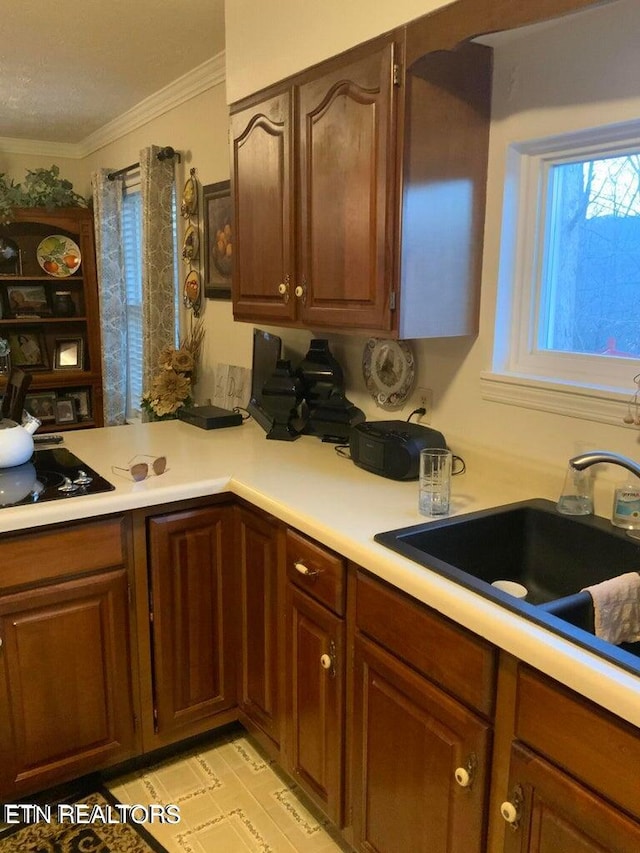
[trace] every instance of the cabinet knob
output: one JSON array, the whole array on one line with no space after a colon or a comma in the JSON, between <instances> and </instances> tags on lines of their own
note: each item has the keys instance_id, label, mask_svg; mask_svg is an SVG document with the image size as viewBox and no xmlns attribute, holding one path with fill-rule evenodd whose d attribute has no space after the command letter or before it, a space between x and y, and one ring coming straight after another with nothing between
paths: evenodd
<instances>
[{"instance_id":1,"label":"cabinet knob","mask_svg":"<svg viewBox=\"0 0 640 853\"><path fill-rule=\"evenodd\" d=\"M302 575L306 577L311 578L316 576L320 573L317 569L313 569L306 566L302 560L294 561L294 569Z\"/></svg>"},{"instance_id":2,"label":"cabinet knob","mask_svg":"<svg viewBox=\"0 0 640 853\"><path fill-rule=\"evenodd\" d=\"M290 279L289 275L285 275L283 283L282 281L278 286L278 294L283 297L283 300L286 304L289 300L290 292Z\"/></svg>"},{"instance_id":3,"label":"cabinet knob","mask_svg":"<svg viewBox=\"0 0 640 853\"><path fill-rule=\"evenodd\" d=\"M502 803L500 807L501 814L506 823L513 829L517 829L522 815L523 793L520 786L516 786L510 799Z\"/></svg>"},{"instance_id":4,"label":"cabinet knob","mask_svg":"<svg viewBox=\"0 0 640 853\"><path fill-rule=\"evenodd\" d=\"M459 786L465 788L470 786L471 782L471 777L467 769L463 767L458 767L455 771L455 779Z\"/></svg>"},{"instance_id":5,"label":"cabinet knob","mask_svg":"<svg viewBox=\"0 0 640 853\"><path fill-rule=\"evenodd\" d=\"M302 299L303 304L306 304L307 284L306 277L303 277L301 285L297 285L294 290L294 293L297 298Z\"/></svg>"},{"instance_id":6,"label":"cabinet knob","mask_svg":"<svg viewBox=\"0 0 640 853\"><path fill-rule=\"evenodd\" d=\"M320 658L320 664L323 669L328 672L328 673L331 678L335 678L336 672L336 647L335 643L332 639L329 643L329 653L322 654Z\"/></svg>"},{"instance_id":7,"label":"cabinet knob","mask_svg":"<svg viewBox=\"0 0 640 853\"><path fill-rule=\"evenodd\" d=\"M454 772L454 778L458 785L463 788L470 788L473 784L477 769L477 756L472 752L465 766L457 767Z\"/></svg>"}]
</instances>

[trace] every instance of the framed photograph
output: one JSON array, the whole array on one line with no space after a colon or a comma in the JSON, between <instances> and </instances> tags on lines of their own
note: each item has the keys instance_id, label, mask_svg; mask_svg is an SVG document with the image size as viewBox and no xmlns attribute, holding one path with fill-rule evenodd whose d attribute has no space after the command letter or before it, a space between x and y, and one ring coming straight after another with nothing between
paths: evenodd
<instances>
[{"instance_id":1,"label":"framed photograph","mask_svg":"<svg viewBox=\"0 0 640 853\"><path fill-rule=\"evenodd\" d=\"M46 392L36 393L38 394L27 394L25 400L25 409L31 414L39 419L43 423L56 423L56 392Z\"/></svg>"},{"instance_id":2,"label":"framed photograph","mask_svg":"<svg viewBox=\"0 0 640 853\"><path fill-rule=\"evenodd\" d=\"M58 398L55 403L55 417L56 423L61 424L76 423L76 415L73 401L68 398Z\"/></svg>"},{"instance_id":3,"label":"framed photograph","mask_svg":"<svg viewBox=\"0 0 640 853\"><path fill-rule=\"evenodd\" d=\"M51 314L51 310L48 299L48 290L42 285L7 284L6 291L9 314L14 317L47 316Z\"/></svg>"},{"instance_id":4,"label":"framed photograph","mask_svg":"<svg viewBox=\"0 0 640 853\"><path fill-rule=\"evenodd\" d=\"M28 369L39 370L48 369L49 365L44 336L40 329L26 329L8 335L12 365Z\"/></svg>"},{"instance_id":5,"label":"framed photograph","mask_svg":"<svg viewBox=\"0 0 640 853\"><path fill-rule=\"evenodd\" d=\"M231 287L233 236L232 232L233 220L229 181L225 181L203 186L204 259L204 294L207 299L231 299Z\"/></svg>"},{"instance_id":6,"label":"framed photograph","mask_svg":"<svg viewBox=\"0 0 640 853\"><path fill-rule=\"evenodd\" d=\"M83 370L83 339L79 337L71 338L57 338L55 342L54 351L54 369L59 370Z\"/></svg>"},{"instance_id":7,"label":"framed photograph","mask_svg":"<svg viewBox=\"0 0 640 853\"><path fill-rule=\"evenodd\" d=\"M87 390L82 389L78 390L68 390L66 393L66 397L72 400L75 406L75 411L78 421L83 421L90 420L92 416L91 411L89 391Z\"/></svg>"}]
</instances>

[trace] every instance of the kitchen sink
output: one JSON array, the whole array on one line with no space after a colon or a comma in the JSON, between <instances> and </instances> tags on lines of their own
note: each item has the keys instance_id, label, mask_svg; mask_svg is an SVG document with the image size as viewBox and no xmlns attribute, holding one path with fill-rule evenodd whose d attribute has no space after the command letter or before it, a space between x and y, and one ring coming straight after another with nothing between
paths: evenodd
<instances>
[{"instance_id":1,"label":"kitchen sink","mask_svg":"<svg viewBox=\"0 0 640 853\"><path fill-rule=\"evenodd\" d=\"M506 594L490 585L496 581L516 582L527 589L526 601L532 604L541 604L573 594L588 586L629 571L640 570L640 543L629 539L623 531L613 528L608 521L591 516L583 517L560 515L551 501L536 499L436 521L376 535L377 541L437 572L492 598L503 600Z\"/></svg>"},{"instance_id":2,"label":"kitchen sink","mask_svg":"<svg viewBox=\"0 0 640 853\"><path fill-rule=\"evenodd\" d=\"M582 589L630 571L640 571L640 542L630 539L624 531L613 527L607 520L592 516L569 516L558 513L554 502L542 499L533 499L381 533L375 536L376 541L431 570L593 650L598 651L636 672L640 666L640 643L618 648L595 638L591 596ZM526 597L518 598L491 584L501 581L515 582L526 590Z\"/></svg>"}]
</instances>

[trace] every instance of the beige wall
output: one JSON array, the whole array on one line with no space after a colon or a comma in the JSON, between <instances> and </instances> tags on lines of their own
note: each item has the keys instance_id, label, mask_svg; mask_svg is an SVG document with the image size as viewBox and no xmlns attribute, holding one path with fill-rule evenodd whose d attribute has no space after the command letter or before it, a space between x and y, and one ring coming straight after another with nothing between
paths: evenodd
<instances>
[{"instance_id":1,"label":"beige wall","mask_svg":"<svg viewBox=\"0 0 640 853\"><path fill-rule=\"evenodd\" d=\"M231 0L225 4L227 75L227 94L230 103L344 50L448 4L452 0L396 0L392 2L377 0L272 0Z\"/></svg>"},{"instance_id":2,"label":"beige wall","mask_svg":"<svg viewBox=\"0 0 640 853\"><path fill-rule=\"evenodd\" d=\"M33 154L13 153L9 151L3 151L0 145L0 172L6 175L7 179L13 179L15 183L23 183L26 175L27 170L35 170L41 168L49 169L53 164L58 165L60 172L60 177L70 181L73 185L73 190L85 196L85 183L86 167L82 160L70 157L65 157L54 151L50 154Z\"/></svg>"}]
</instances>

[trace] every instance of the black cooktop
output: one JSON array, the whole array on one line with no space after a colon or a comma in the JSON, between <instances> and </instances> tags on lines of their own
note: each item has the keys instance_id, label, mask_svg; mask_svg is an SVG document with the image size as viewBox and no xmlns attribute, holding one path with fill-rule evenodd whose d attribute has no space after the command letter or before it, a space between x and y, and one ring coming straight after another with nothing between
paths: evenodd
<instances>
[{"instance_id":1,"label":"black cooktop","mask_svg":"<svg viewBox=\"0 0 640 853\"><path fill-rule=\"evenodd\" d=\"M24 505L110 491L116 488L64 447L37 449L29 462L10 468L0 469L0 508Z\"/></svg>"}]
</instances>

